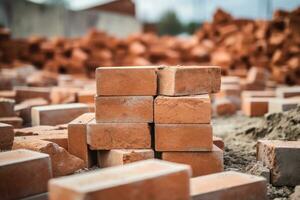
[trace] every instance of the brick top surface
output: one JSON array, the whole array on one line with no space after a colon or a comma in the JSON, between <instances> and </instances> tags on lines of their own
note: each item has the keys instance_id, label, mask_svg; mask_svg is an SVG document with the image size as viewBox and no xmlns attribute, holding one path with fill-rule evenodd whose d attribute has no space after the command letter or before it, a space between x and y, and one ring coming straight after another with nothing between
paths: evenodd
<instances>
[{"instance_id":1,"label":"brick top surface","mask_svg":"<svg viewBox=\"0 0 300 200\"><path fill-rule=\"evenodd\" d=\"M33 151L24 149L19 149L17 150L9 151L0 153L0 166L8 165L18 163L20 162L24 162L36 159L45 158L49 157L50 156L46 154Z\"/></svg>"},{"instance_id":2,"label":"brick top surface","mask_svg":"<svg viewBox=\"0 0 300 200\"><path fill-rule=\"evenodd\" d=\"M200 95L196 95L182 96L163 96L161 95L156 97L155 100L166 99L174 100L177 99L195 99L200 100L200 99L204 101L202 102L210 102L210 98L208 94L204 94Z\"/></svg>"},{"instance_id":3,"label":"brick top surface","mask_svg":"<svg viewBox=\"0 0 300 200\"><path fill-rule=\"evenodd\" d=\"M74 108L88 108L87 104L79 103L73 103L69 104L60 104L52 105L42 106L38 106L31 109L34 109L39 111L56 110L72 109Z\"/></svg>"},{"instance_id":4,"label":"brick top surface","mask_svg":"<svg viewBox=\"0 0 300 200\"><path fill-rule=\"evenodd\" d=\"M85 113L81 115L69 123L70 124L86 124L93 120L94 118L95 120L95 113L89 112L91 113Z\"/></svg>"},{"instance_id":5,"label":"brick top surface","mask_svg":"<svg viewBox=\"0 0 300 200\"><path fill-rule=\"evenodd\" d=\"M119 67L99 67L95 70L108 70L106 69L113 70L128 70L132 69L136 70L141 69L158 69L163 67L157 66L121 66Z\"/></svg>"},{"instance_id":6,"label":"brick top surface","mask_svg":"<svg viewBox=\"0 0 300 200\"><path fill-rule=\"evenodd\" d=\"M12 125L4 123L0 123L0 128L5 127L5 128L8 127L12 127Z\"/></svg>"},{"instance_id":7,"label":"brick top surface","mask_svg":"<svg viewBox=\"0 0 300 200\"><path fill-rule=\"evenodd\" d=\"M262 143L269 146L277 148L287 148L300 149L300 141L289 141L273 140L259 140L258 143Z\"/></svg>"}]
</instances>

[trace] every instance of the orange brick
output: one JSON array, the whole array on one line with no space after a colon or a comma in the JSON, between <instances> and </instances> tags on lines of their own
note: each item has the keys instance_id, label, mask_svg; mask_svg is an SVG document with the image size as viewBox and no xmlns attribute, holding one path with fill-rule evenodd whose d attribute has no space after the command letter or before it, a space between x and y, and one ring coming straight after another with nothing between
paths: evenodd
<instances>
[{"instance_id":1,"label":"orange brick","mask_svg":"<svg viewBox=\"0 0 300 200\"><path fill-rule=\"evenodd\" d=\"M96 103L95 107L96 111L96 121L100 123L101 122L120 122L139 123L153 122L153 96L115 96L113 97L96 97Z\"/></svg>"},{"instance_id":2,"label":"orange brick","mask_svg":"<svg viewBox=\"0 0 300 200\"><path fill-rule=\"evenodd\" d=\"M35 98L43 98L48 101L50 102L50 97L51 89L47 87L32 87L31 87L19 86L14 88L15 92L16 90L16 102L19 103L25 100Z\"/></svg>"},{"instance_id":3,"label":"orange brick","mask_svg":"<svg viewBox=\"0 0 300 200\"><path fill-rule=\"evenodd\" d=\"M90 146L91 149L98 150L123 149L142 149L151 147L151 137L150 128L147 123L97 123L93 121L88 124L87 129L87 142Z\"/></svg>"},{"instance_id":4,"label":"orange brick","mask_svg":"<svg viewBox=\"0 0 300 200\"><path fill-rule=\"evenodd\" d=\"M93 120L95 119L95 113L86 113L78 117L68 124L68 152L84 160L86 168L87 167L91 167L93 163L92 160L92 152L88 149L87 140L87 124Z\"/></svg>"},{"instance_id":5,"label":"orange brick","mask_svg":"<svg viewBox=\"0 0 300 200\"><path fill-rule=\"evenodd\" d=\"M15 101L10 99L2 98L0 98L0 117L11 117L16 115L14 111L14 109Z\"/></svg>"},{"instance_id":6,"label":"orange brick","mask_svg":"<svg viewBox=\"0 0 300 200\"><path fill-rule=\"evenodd\" d=\"M42 125L55 125L68 123L80 115L88 112L88 106L85 104L77 103L73 103L75 104L62 104L58 105L40 106L32 108L32 124L33 126Z\"/></svg>"},{"instance_id":7,"label":"orange brick","mask_svg":"<svg viewBox=\"0 0 300 200\"><path fill-rule=\"evenodd\" d=\"M155 98L154 105L154 119L155 123L161 123L165 124L170 123L176 124L183 123L210 123L211 119L211 106L210 99L208 95L198 95L194 96L170 97L163 96L159 96Z\"/></svg>"},{"instance_id":8,"label":"orange brick","mask_svg":"<svg viewBox=\"0 0 300 200\"><path fill-rule=\"evenodd\" d=\"M76 100L77 92L81 90L80 88L72 87L64 87L60 86L58 87L52 87L51 90L50 99L51 97L51 103L54 104L72 103L76 102Z\"/></svg>"},{"instance_id":9,"label":"orange brick","mask_svg":"<svg viewBox=\"0 0 300 200\"><path fill-rule=\"evenodd\" d=\"M0 178L1 176L0 188L1 200L18 199L32 195L41 193L47 191L47 185L48 181L52 176L50 159L47 154L40 153L27 150L17 150L13 151L9 151L0 153Z\"/></svg>"},{"instance_id":10,"label":"orange brick","mask_svg":"<svg viewBox=\"0 0 300 200\"><path fill-rule=\"evenodd\" d=\"M10 150L13 144L14 137L14 133L13 128L12 126L8 124L0 123L0 151L3 150Z\"/></svg>"},{"instance_id":11,"label":"orange brick","mask_svg":"<svg viewBox=\"0 0 300 200\"><path fill-rule=\"evenodd\" d=\"M50 180L49 185L49 200L67 200L80 199L99 200L116 199L129 200L133 199L154 200L173 200L177 199L184 200L189 200L189 180L190 170L189 166L176 164L158 160L147 160L133 163L123 166L118 166L77 175Z\"/></svg>"},{"instance_id":12,"label":"orange brick","mask_svg":"<svg viewBox=\"0 0 300 200\"><path fill-rule=\"evenodd\" d=\"M228 115L232 115L235 114L237 109L234 103L228 98L217 98L214 103L215 113L220 116Z\"/></svg>"},{"instance_id":13,"label":"orange brick","mask_svg":"<svg viewBox=\"0 0 300 200\"><path fill-rule=\"evenodd\" d=\"M162 159L168 161L180 163L185 164L187 164L191 166L193 172L193 176L200 176L223 171L223 151L214 145L212 151L204 152L163 152L162 155Z\"/></svg>"},{"instance_id":14,"label":"orange brick","mask_svg":"<svg viewBox=\"0 0 300 200\"><path fill-rule=\"evenodd\" d=\"M88 104L93 103L94 105L95 99L96 91L92 90L82 90L78 92L77 93L77 98L79 103L84 103Z\"/></svg>"},{"instance_id":15,"label":"orange brick","mask_svg":"<svg viewBox=\"0 0 300 200\"><path fill-rule=\"evenodd\" d=\"M267 186L266 181L264 178L232 171L225 172L219 173L203 176L192 178L190 183L191 185L191 196L192 200L204 200L215 199L230 200L234 199L245 200L267 200Z\"/></svg>"},{"instance_id":16,"label":"orange brick","mask_svg":"<svg viewBox=\"0 0 300 200\"><path fill-rule=\"evenodd\" d=\"M114 149L110 150L98 151L98 163L101 168L109 167L113 166L122 165L134 162L143 160L152 159L154 158L154 151L151 149Z\"/></svg>"},{"instance_id":17,"label":"orange brick","mask_svg":"<svg viewBox=\"0 0 300 200\"><path fill-rule=\"evenodd\" d=\"M213 145L212 138L212 126L209 124L155 124L155 150L158 151L207 151L212 150Z\"/></svg>"},{"instance_id":18,"label":"orange brick","mask_svg":"<svg viewBox=\"0 0 300 200\"><path fill-rule=\"evenodd\" d=\"M171 67L166 67L159 70L159 94L162 95L172 96L189 95L203 94L210 93L215 93L220 90L221 78L221 71L220 67L210 66L173 66Z\"/></svg>"},{"instance_id":19,"label":"orange brick","mask_svg":"<svg viewBox=\"0 0 300 200\"><path fill-rule=\"evenodd\" d=\"M257 97L250 98L252 97L243 99L242 106L242 110L245 115L251 117L255 117L262 116L267 113L268 113L269 109L268 109L271 98Z\"/></svg>"},{"instance_id":20,"label":"orange brick","mask_svg":"<svg viewBox=\"0 0 300 200\"><path fill-rule=\"evenodd\" d=\"M96 69L97 95L100 96L120 96L118 95L127 96L153 96L157 94L157 67L101 67Z\"/></svg>"},{"instance_id":21,"label":"orange brick","mask_svg":"<svg viewBox=\"0 0 300 200\"><path fill-rule=\"evenodd\" d=\"M213 136L213 144L216 145L216 146L224 151L224 147L225 147L223 139L219 137L215 136Z\"/></svg>"},{"instance_id":22,"label":"orange brick","mask_svg":"<svg viewBox=\"0 0 300 200\"><path fill-rule=\"evenodd\" d=\"M267 166L271 171L271 181L273 185L278 186L295 186L300 184L300 174L296 172L298 172L300 168L299 153L300 155L300 141L290 141L268 140L259 140L257 144L257 160L263 162L263 164Z\"/></svg>"}]
</instances>

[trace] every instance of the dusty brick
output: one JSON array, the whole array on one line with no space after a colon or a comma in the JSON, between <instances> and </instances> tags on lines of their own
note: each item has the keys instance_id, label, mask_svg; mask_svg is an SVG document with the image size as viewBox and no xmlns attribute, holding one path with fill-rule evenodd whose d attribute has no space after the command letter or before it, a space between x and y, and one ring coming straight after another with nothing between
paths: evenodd
<instances>
[{"instance_id":1,"label":"dusty brick","mask_svg":"<svg viewBox=\"0 0 300 200\"><path fill-rule=\"evenodd\" d=\"M295 98L279 99L275 98L277 99L272 99L269 101L268 110L270 113L279 112L287 111L291 109L295 108L300 104L300 100L299 98Z\"/></svg>"},{"instance_id":2,"label":"dusty brick","mask_svg":"<svg viewBox=\"0 0 300 200\"><path fill-rule=\"evenodd\" d=\"M28 99L39 98L43 98L48 101L50 102L50 97L51 89L47 87L33 87L19 86L14 88L15 92L16 90L16 102L19 103L23 101Z\"/></svg>"},{"instance_id":3,"label":"dusty brick","mask_svg":"<svg viewBox=\"0 0 300 200\"><path fill-rule=\"evenodd\" d=\"M0 118L0 123L10 124L11 125L15 128L21 128L23 123L23 119L19 117L4 117Z\"/></svg>"},{"instance_id":4,"label":"dusty brick","mask_svg":"<svg viewBox=\"0 0 300 200\"><path fill-rule=\"evenodd\" d=\"M269 112L269 104L272 98L258 97L251 97L249 98L244 98L242 104L242 109L243 113L247 116L252 117L265 116L263 115Z\"/></svg>"},{"instance_id":5,"label":"dusty brick","mask_svg":"<svg viewBox=\"0 0 300 200\"><path fill-rule=\"evenodd\" d=\"M260 161L270 169L271 169L271 181L273 185L278 186L295 186L300 184L300 174L295 172L299 171L300 167L299 152L300 154L300 141L290 141L268 140L259 140L257 144L257 160Z\"/></svg>"},{"instance_id":6,"label":"dusty brick","mask_svg":"<svg viewBox=\"0 0 300 200\"><path fill-rule=\"evenodd\" d=\"M190 182L190 191L192 200L204 200L215 199L230 200L234 199L245 200L267 200L267 187L265 178L241 173L232 171L225 172L219 173L203 176L192 178Z\"/></svg>"},{"instance_id":7,"label":"dusty brick","mask_svg":"<svg viewBox=\"0 0 300 200\"><path fill-rule=\"evenodd\" d=\"M212 150L213 145L212 138L212 126L209 124L155 124L155 150L158 151L208 151Z\"/></svg>"},{"instance_id":8,"label":"dusty brick","mask_svg":"<svg viewBox=\"0 0 300 200\"><path fill-rule=\"evenodd\" d=\"M97 95L100 96L153 96L157 94L157 67L101 67L96 69Z\"/></svg>"},{"instance_id":9,"label":"dusty brick","mask_svg":"<svg viewBox=\"0 0 300 200\"><path fill-rule=\"evenodd\" d=\"M84 103L91 104L89 103L93 104L95 103L95 99L96 91L92 90L82 90L78 92L77 93L77 99L79 103Z\"/></svg>"},{"instance_id":10,"label":"dusty brick","mask_svg":"<svg viewBox=\"0 0 300 200\"><path fill-rule=\"evenodd\" d=\"M159 94L162 95L172 96L189 95L193 95L211 93L215 93L220 90L221 78L221 71L220 67L210 66L173 66L171 67L166 67L159 70Z\"/></svg>"},{"instance_id":11,"label":"dusty brick","mask_svg":"<svg viewBox=\"0 0 300 200\"><path fill-rule=\"evenodd\" d=\"M10 99L2 98L0 98L0 117L11 117L16 115L14 111L14 109L15 101Z\"/></svg>"},{"instance_id":12,"label":"dusty brick","mask_svg":"<svg viewBox=\"0 0 300 200\"><path fill-rule=\"evenodd\" d=\"M80 115L89 112L87 104L75 103L73 104L64 104L56 105L42 106L34 107L33 106L31 116L32 114L32 124L33 126L42 125L55 125L68 123Z\"/></svg>"},{"instance_id":13,"label":"dusty brick","mask_svg":"<svg viewBox=\"0 0 300 200\"><path fill-rule=\"evenodd\" d=\"M193 177L198 176L200 176L223 171L223 151L214 145L212 151L204 152L163 152L162 155L162 159L168 161L185 164L187 164L191 166L193 174Z\"/></svg>"},{"instance_id":14,"label":"dusty brick","mask_svg":"<svg viewBox=\"0 0 300 200\"><path fill-rule=\"evenodd\" d=\"M0 153L0 175L1 179L0 184L0 192L2 200L14 199L18 199L32 195L41 193L47 191L47 185L48 181L52 176L51 165L49 157L47 154L45 154L27 150L23 150L19 149L21 150L9 151Z\"/></svg>"},{"instance_id":15,"label":"dusty brick","mask_svg":"<svg viewBox=\"0 0 300 200\"><path fill-rule=\"evenodd\" d=\"M87 167L91 167L92 165L92 152L88 149L87 140L87 124L93 120L95 119L95 113L85 113L75 119L68 124L68 152L84 160L86 168Z\"/></svg>"},{"instance_id":16,"label":"dusty brick","mask_svg":"<svg viewBox=\"0 0 300 200\"><path fill-rule=\"evenodd\" d=\"M96 97L96 102L95 106L96 112L95 111L96 117L96 121L100 123L103 122L121 122L126 123L124 122L135 123L144 123L153 122L153 96L114 96L112 97Z\"/></svg>"},{"instance_id":17,"label":"dusty brick","mask_svg":"<svg viewBox=\"0 0 300 200\"><path fill-rule=\"evenodd\" d=\"M12 148L14 137L14 133L13 128L12 126L8 124L0 123L0 151L3 150L10 150Z\"/></svg>"},{"instance_id":18,"label":"dusty brick","mask_svg":"<svg viewBox=\"0 0 300 200\"><path fill-rule=\"evenodd\" d=\"M80 169L84 167L84 161L70 154L63 148L56 144L52 142L36 139L29 139L25 137L15 137L13 145L13 149L26 149L35 151L48 154L50 156L52 165L53 175L54 177L67 175L71 174Z\"/></svg>"},{"instance_id":19,"label":"dusty brick","mask_svg":"<svg viewBox=\"0 0 300 200\"><path fill-rule=\"evenodd\" d=\"M177 199L184 200L189 200L189 180L190 170L189 166L166 162L152 159L152 160L141 161L122 166L118 166L83 174L76 175L57 179L52 179L49 183L49 200L68 200L81 198L82 199L96 200L113 199L119 199L128 200L133 199L154 200L173 200Z\"/></svg>"},{"instance_id":20,"label":"dusty brick","mask_svg":"<svg viewBox=\"0 0 300 200\"><path fill-rule=\"evenodd\" d=\"M160 123L164 124L171 123L175 124L184 123L210 123L211 119L211 106L210 99L208 95L197 95L195 96L169 97L163 96L159 96L155 98L154 105L154 123Z\"/></svg>"},{"instance_id":21,"label":"dusty brick","mask_svg":"<svg viewBox=\"0 0 300 200\"><path fill-rule=\"evenodd\" d=\"M150 128L147 123L97 123L93 121L88 124L87 129L87 143L89 144L91 149L98 150L123 149L146 149L151 147L151 137Z\"/></svg>"},{"instance_id":22,"label":"dusty brick","mask_svg":"<svg viewBox=\"0 0 300 200\"><path fill-rule=\"evenodd\" d=\"M276 96L280 98L288 98L296 96L300 96L300 86L295 86L293 87L280 87L276 89Z\"/></svg>"},{"instance_id":23,"label":"dusty brick","mask_svg":"<svg viewBox=\"0 0 300 200\"><path fill-rule=\"evenodd\" d=\"M154 151L151 149L111 149L113 150L108 150L98 151L98 165L102 168L120 165L122 165L134 162L143 160L152 159L154 158Z\"/></svg>"}]
</instances>

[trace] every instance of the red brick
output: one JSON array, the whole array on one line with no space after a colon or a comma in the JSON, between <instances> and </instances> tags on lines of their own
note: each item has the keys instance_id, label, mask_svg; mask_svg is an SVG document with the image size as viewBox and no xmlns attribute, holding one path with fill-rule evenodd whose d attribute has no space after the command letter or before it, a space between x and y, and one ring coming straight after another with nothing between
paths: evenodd
<instances>
[{"instance_id":1,"label":"red brick","mask_svg":"<svg viewBox=\"0 0 300 200\"><path fill-rule=\"evenodd\" d=\"M85 104L76 103L72 104L62 104L58 105L40 106L32 108L32 124L33 126L42 125L55 125L68 123L80 115L88 112L88 106Z\"/></svg>"},{"instance_id":2,"label":"red brick","mask_svg":"<svg viewBox=\"0 0 300 200\"><path fill-rule=\"evenodd\" d=\"M10 99L2 98L0 98L0 117L11 117L16 115L14 111L14 109L15 101Z\"/></svg>"},{"instance_id":3,"label":"red brick","mask_svg":"<svg viewBox=\"0 0 300 200\"><path fill-rule=\"evenodd\" d=\"M96 97L96 103L95 107L96 111L96 121L100 123L101 122L119 122L140 123L153 122L153 96L114 96L112 97Z\"/></svg>"},{"instance_id":4,"label":"red brick","mask_svg":"<svg viewBox=\"0 0 300 200\"><path fill-rule=\"evenodd\" d=\"M210 99L208 95L198 95L194 96L170 97L163 96L159 96L155 98L154 105L154 119L155 123L162 123L164 124L171 123L175 124L180 123L210 123L211 119L211 106Z\"/></svg>"},{"instance_id":5,"label":"red brick","mask_svg":"<svg viewBox=\"0 0 300 200\"><path fill-rule=\"evenodd\" d=\"M16 92L16 102L19 103L25 100L35 98L43 98L48 101L50 102L50 97L51 89L47 87L27 87L23 86L21 87L15 87L14 89Z\"/></svg>"},{"instance_id":6,"label":"red brick","mask_svg":"<svg viewBox=\"0 0 300 200\"><path fill-rule=\"evenodd\" d=\"M51 103L53 104L57 104L72 103L76 102L76 98L77 92L81 90L80 88L72 87L64 87L61 86L57 87L52 87L51 90L50 99L51 97Z\"/></svg>"},{"instance_id":7,"label":"red brick","mask_svg":"<svg viewBox=\"0 0 300 200\"><path fill-rule=\"evenodd\" d=\"M155 150L158 151L207 151L212 150L213 145L212 138L212 126L209 124L155 124Z\"/></svg>"},{"instance_id":8,"label":"red brick","mask_svg":"<svg viewBox=\"0 0 300 200\"><path fill-rule=\"evenodd\" d=\"M215 100L214 105L215 111L217 115L222 116L227 115L231 115L235 114L237 109L235 105L230 99L226 98L219 98Z\"/></svg>"},{"instance_id":9,"label":"red brick","mask_svg":"<svg viewBox=\"0 0 300 200\"><path fill-rule=\"evenodd\" d=\"M257 144L257 160L260 161L270 169L271 169L271 181L273 185L278 186L295 186L300 184L300 174L296 172L298 172L300 168L299 156L300 150L300 141L290 141L268 140L259 140Z\"/></svg>"},{"instance_id":10,"label":"red brick","mask_svg":"<svg viewBox=\"0 0 300 200\"><path fill-rule=\"evenodd\" d=\"M245 115L251 117L255 117L264 116L264 114L268 113L269 109L269 103L271 100L271 98L259 97L255 97L251 98L251 97L249 98L244 98L242 104L242 110Z\"/></svg>"},{"instance_id":11,"label":"red brick","mask_svg":"<svg viewBox=\"0 0 300 200\"><path fill-rule=\"evenodd\" d=\"M210 93L215 93L220 90L221 78L221 71L220 67L208 66L173 66L171 67L166 67L159 70L159 94L162 95L172 96L189 95L203 94Z\"/></svg>"},{"instance_id":12,"label":"red brick","mask_svg":"<svg viewBox=\"0 0 300 200\"><path fill-rule=\"evenodd\" d=\"M95 103L95 99L96 91L92 90L82 90L78 92L77 93L77 98L79 103L84 103L88 104L90 103L94 104Z\"/></svg>"},{"instance_id":13,"label":"red brick","mask_svg":"<svg viewBox=\"0 0 300 200\"><path fill-rule=\"evenodd\" d=\"M214 146L212 151L202 152L163 152L162 155L162 159L167 161L185 164L187 164L191 166L193 174L193 177L198 176L200 176L223 171L223 151L217 147L215 146Z\"/></svg>"},{"instance_id":14,"label":"red brick","mask_svg":"<svg viewBox=\"0 0 300 200\"><path fill-rule=\"evenodd\" d=\"M300 96L300 86L295 86L293 87L280 87L276 89L276 96L280 98L287 98L296 96Z\"/></svg>"},{"instance_id":15,"label":"red brick","mask_svg":"<svg viewBox=\"0 0 300 200\"><path fill-rule=\"evenodd\" d=\"M213 136L213 144L224 151L224 147L225 147L223 139L219 137L215 136Z\"/></svg>"},{"instance_id":16,"label":"red brick","mask_svg":"<svg viewBox=\"0 0 300 200\"><path fill-rule=\"evenodd\" d=\"M13 128L12 126L8 124L0 123L0 151L3 150L10 150L13 144L14 137L14 133Z\"/></svg>"},{"instance_id":17,"label":"red brick","mask_svg":"<svg viewBox=\"0 0 300 200\"><path fill-rule=\"evenodd\" d=\"M144 149L150 148L151 144L151 137L150 128L147 123L97 123L93 121L88 124L87 129L87 142L90 146L91 149L98 150L122 149Z\"/></svg>"},{"instance_id":18,"label":"red brick","mask_svg":"<svg viewBox=\"0 0 300 200\"><path fill-rule=\"evenodd\" d=\"M46 154L36 152L27 150L17 150L13 151L9 151L0 153L0 175L1 179L0 186L1 200L18 199L26 197L32 195L41 193L47 191L47 186L48 180L52 177L51 166L50 160L48 155Z\"/></svg>"},{"instance_id":19,"label":"red brick","mask_svg":"<svg viewBox=\"0 0 300 200\"><path fill-rule=\"evenodd\" d=\"M4 117L0 118L0 123L10 124L11 125L15 128L21 128L23 123L23 119L19 117Z\"/></svg>"},{"instance_id":20,"label":"red brick","mask_svg":"<svg viewBox=\"0 0 300 200\"><path fill-rule=\"evenodd\" d=\"M98 96L120 96L118 95L127 96L153 96L157 94L157 67L101 67L96 69L97 93Z\"/></svg>"},{"instance_id":21,"label":"red brick","mask_svg":"<svg viewBox=\"0 0 300 200\"><path fill-rule=\"evenodd\" d=\"M113 150L108 150L98 151L98 165L102 168L120 165L122 165L134 162L143 160L152 159L154 158L154 151L151 149L111 149Z\"/></svg>"},{"instance_id":22,"label":"red brick","mask_svg":"<svg viewBox=\"0 0 300 200\"><path fill-rule=\"evenodd\" d=\"M63 200L82 199L96 200L119 199L128 200L133 199L154 200L173 200L177 199L184 200L189 200L189 178L190 170L189 166L175 164L158 160L147 160L133 163L123 166L118 166L77 175L56 179L52 179L49 183L49 200Z\"/></svg>"},{"instance_id":23,"label":"red brick","mask_svg":"<svg viewBox=\"0 0 300 200\"><path fill-rule=\"evenodd\" d=\"M191 196L192 200L204 200L215 199L230 200L234 199L245 200L267 200L267 188L266 181L264 178L256 176L241 173L232 171L225 172L219 173L203 176L192 178L190 183L191 185Z\"/></svg>"},{"instance_id":24,"label":"red brick","mask_svg":"<svg viewBox=\"0 0 300 200\"><path fill-rule=\"evenodd\" d=\"M270 113L279 112L287 111L291 109L296 108L300 103L300 99L295 97L296 98L292 97L294 98L290 97L292 98L282 99L271 99L269 102L268 106L268 110Z\"/></svg>"},{"instance_id":25,"label":"red brick","mask_svg":"<svg viewBox=\"0 0 300 200\"><path fill-rule=\"evenodd\" d=\"M68 152L84 160L86 168L87 167L91 167L92 165L92 152L88 149L87 140L87 124L93 120L95 119L95 113L86 113L71 121L68 125Z\"/></svg>"}]
</instances>

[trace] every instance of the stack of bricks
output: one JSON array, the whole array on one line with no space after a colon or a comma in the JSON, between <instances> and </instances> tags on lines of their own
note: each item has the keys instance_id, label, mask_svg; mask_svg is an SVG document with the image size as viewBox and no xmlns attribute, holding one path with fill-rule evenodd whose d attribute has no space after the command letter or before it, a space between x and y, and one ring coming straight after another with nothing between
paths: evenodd
<instances>
[{"instance_id":1,"label":"stack of bricks","mask_svg":"<svg viewBox=\"0 0 300 200\"><path fill-rule=\"evenodd\" d=\"M108 167L156 157L164 160L187 164L191 165L194 176L203 175L223 171L223 151L217 147L213 145L213 138L211 120L211 103L209 94L218 92L220 88L220 67L152 67L101 67L96 70L97 94L95 98L95 119L87 123L87 144L90 150L97 150L99 167Z\"/></svg>"}]
</instances>

